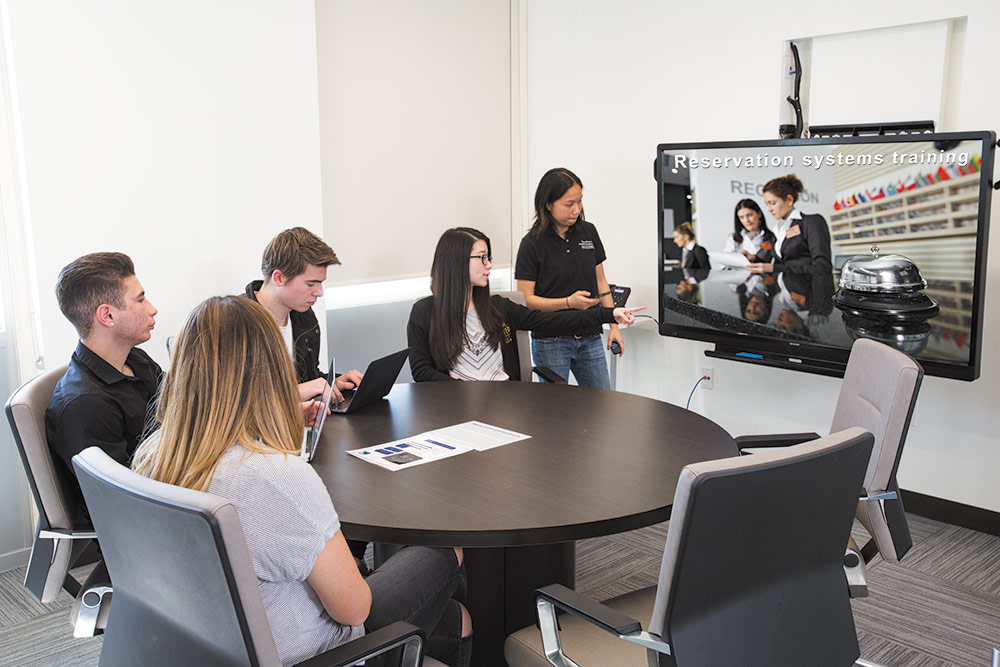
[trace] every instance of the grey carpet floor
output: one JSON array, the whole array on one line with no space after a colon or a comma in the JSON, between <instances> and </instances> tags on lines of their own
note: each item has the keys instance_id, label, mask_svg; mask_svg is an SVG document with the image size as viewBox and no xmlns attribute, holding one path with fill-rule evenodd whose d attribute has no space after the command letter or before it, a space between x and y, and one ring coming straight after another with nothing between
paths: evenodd
<instances>
[{"instance_id":1,"label":"grey carpet floor","mask_svg":"<svg viewBox=\"0 0 1000 667\"><path fill-rule=\"evenodd\" d=\"M1000 538L909 515L915 545L899 564L886 564L877 557L869 566L870 597L852 601L863 658L893 667L927 667L936 666L989 667L992 647L1000 647ZM50 605L37 604L22 588L23 567L0 574L0 665L37 666L90 666L98 664L101 638L73 639L68 622L70 599L65 595ZM581 541L578 548L577 589L600 600L656 584L667 527L666 523L633 532Z\"/></svg>"}]
</instances>

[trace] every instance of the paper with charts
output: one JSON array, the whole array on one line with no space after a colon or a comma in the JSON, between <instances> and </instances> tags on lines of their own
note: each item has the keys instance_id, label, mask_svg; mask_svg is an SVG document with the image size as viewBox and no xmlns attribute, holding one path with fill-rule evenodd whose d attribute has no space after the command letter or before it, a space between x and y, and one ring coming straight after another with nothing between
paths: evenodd
<instances>
[{"instance_id":1,"label":"paper with charts","mask_svg":"<svg viewBox=\"0 0 1000 667\"><path fill-rule=\"evenodd\" d=\"M430 431L411 437L374 446L347 451L352 455L390 470L399 470L475 450L481 451L526 439L532 436L476 421L470 421L463 423Z\"/></svg>"}]
</instances>

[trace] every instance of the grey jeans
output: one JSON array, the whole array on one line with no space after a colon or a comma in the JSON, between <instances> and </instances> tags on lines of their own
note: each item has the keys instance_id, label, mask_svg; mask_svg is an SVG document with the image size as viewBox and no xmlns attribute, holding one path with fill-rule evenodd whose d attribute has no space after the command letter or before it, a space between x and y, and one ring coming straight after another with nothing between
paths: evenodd
<instances>
[{"instance_id":1,"label":"grey jeans","mask_svg":"<svg viewBox=\"0 0 1000 667\"><path fill-rule=\"evenodd\" d=\"M413 624L423 630L427 638L425 653L447 664L461 667L468 664L469 641L462 642L462 618L459 603L464 598L465 586L464 568L459 566L454 549L411 546L402 549L376 568L366 579L372 594L372 607L364 626L370 632L400 620ZM380 660L371 661L367 664L393 664L391 653L384 656L388 662Z\"/></svg>"}]
</instances>

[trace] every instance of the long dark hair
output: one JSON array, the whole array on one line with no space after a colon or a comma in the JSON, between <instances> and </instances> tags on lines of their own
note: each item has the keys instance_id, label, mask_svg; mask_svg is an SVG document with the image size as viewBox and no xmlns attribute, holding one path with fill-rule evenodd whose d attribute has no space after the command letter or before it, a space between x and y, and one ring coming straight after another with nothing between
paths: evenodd
<instances>
[{"instance_id":1,"label":"long dark hair","mask_svg":"<svg viewBox=\"0 0 1000 667\"><path fill-rule=\"evenodd\" d=\"M764 232L764 238L772 234L766 224L764 214L758 204L752 199L747 198L738 201L734 210L734 232L732 237L737 244L742 243L742 234L744 228L739 218L739 210L743 208L749 209L757 213L759 220L759 231Z\"/></svg>"},{"instance_id":2,"label":"long dark hair","mask_svg":"<svg viewBox=\"0 0 1000 667\"><path fill-rule=\"evenodd\" d=\"M502 336L502 317L490 301L489 287L471 286L469 264L472 248L477 240L485 241L488 254L492 254L490 240L484 233L472 228L460 227L447 230L440 238L436 248L431 270L431 285L433 304L429 333L431 355L438 368L452 368L465 345L469 342L466 327L467 304L470 292L475 309L491 346L498 347Z\"/></svg>"},{"instance_id":3,"label":"long dark hair","mask_svg":"<svg viewBox=\"0 0 1000 667\"><path fill-rule=\"evenodd\" d=\"M548 206L562 198L567 191L575 185L583 187L582 181L570 170L561 167L551 169L542 176L537 187L534 199L535 221L530 231L533 236L537 237L552 225L552 218ZM586 220L582 208L577 222Z\"/></svg>"}]
</instances>

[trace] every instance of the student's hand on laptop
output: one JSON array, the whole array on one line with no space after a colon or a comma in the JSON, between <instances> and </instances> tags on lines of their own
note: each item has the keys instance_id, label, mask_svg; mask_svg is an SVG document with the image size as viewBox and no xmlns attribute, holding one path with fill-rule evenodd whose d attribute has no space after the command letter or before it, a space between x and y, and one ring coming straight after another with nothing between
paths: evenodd
<instances>
[{"instance_id":1,"label":"student's hand on laptop","mask_svg":"<svg viewBox=\"0 0 1000 667\"><path fill-rule=\"evenodd\" d=\"M357 370L350 370L337 377L334 383L333 391L334 397L338 403L344 400L343 396L341 392L347 390L355 389L360 383L364 376Z\"/></svg>"},{"instance_id":2,"label":"student's hand on laptop","mask_svg":"<svg viewBox=\"0 0 1000 667\"><path fill-rule=\"evenodd\" d=\"M305 382L298 385L300 401L305 402L317 397L322 397L327 387L327 380L321 376L310 381Z\"/></svg>"},{"instance_id":3,"label":"student's hand on laptop","mask_svg":"<svg viewBox=\"0 0 1000 667\"><path fill-rule=\"evenodd\" d=\"M301 406L303 411L304 423L306 427L311 427L317 419L322 403L318 401L309 400L301 402Z\"/></svg>"}]
</instances>

